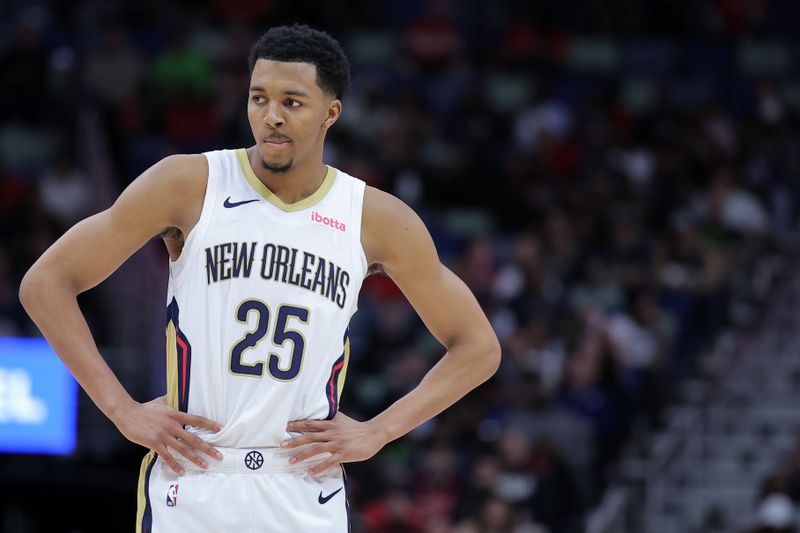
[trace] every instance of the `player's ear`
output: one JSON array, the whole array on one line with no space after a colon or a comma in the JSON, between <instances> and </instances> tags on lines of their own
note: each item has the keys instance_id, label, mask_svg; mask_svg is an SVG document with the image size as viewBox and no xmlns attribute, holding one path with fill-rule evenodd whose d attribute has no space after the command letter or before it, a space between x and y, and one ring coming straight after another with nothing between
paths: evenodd
<instances>
[{"instance_id":1,"label":"player's ear","mask_svg":"<svg viewBox=\"0 0 800 533\"><path fill-rule=\"evenodd\" d=\"M331 100L328 110L328 113L324 121L323 120L322 128L326 130L332 126L336 121L340 115L342 110L342 103L337 97Z\"/></svg>"}]
</instances>

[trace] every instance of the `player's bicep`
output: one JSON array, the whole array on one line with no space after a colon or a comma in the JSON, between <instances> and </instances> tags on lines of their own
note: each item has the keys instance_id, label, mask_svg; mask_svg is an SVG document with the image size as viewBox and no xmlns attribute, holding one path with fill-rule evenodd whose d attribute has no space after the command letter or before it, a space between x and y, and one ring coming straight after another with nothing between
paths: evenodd
<instances>
[{"instance_id":1,"label":"player's bicep","mask_svg":"<svg viewBox=\"0 0 800 533\"><path fill-rule=\"evenodd\" d=\"M79 293L99 284L118 268L122 263L150 239L176 220L175 206L181 174L185 169L187 161L174 158L167 158L152 167L138 178L125 190L111 207L76 224L52 245L33 266L30 273L56 278Z\"/></svg>"},{"instance_id":2,"label":"player's bicep","mask_svg":"<svg viewBox=\"0 0 800 533\"><path fill-rule=\"evenodd\" d=\"M365 213L369 224L368 232L371 236L370 248L374 251L374 259L382 265L383 269L396 283L434 336L447 347L459 342L471 342L491 332L491 328L476 299L464 282L440 262L434 243L425 225L409 207L384 193L373 204Z\"/></svg>"},{"instance_id":3,"label":"player's bicep","mask_svg":"<svg viewBox=\"0 0 800 533\"><path fill-rule=\"evenodd\" d=\"M439 263L436 268L437 272L421 276L393 276L394 280L406 296L432 334L445 346L451 347L460 342L470 342L480 338L483 332L488 334L490 327L475 297L463 281L445 266Z\"/></svg>"},{"instance_id":4,"label":"player's bicep","mask_svg":"<svg viewBox=\"0 0 800 533\"><path fill-rule=\"evenodd\" d=\"M67 284L78 293L98 285L113 272L149 239L141 231L124 226L111 208L81 221L70 229L47 250L31 269L32 274L36 272L57 278Z\"/></svg>"}]
</instances>

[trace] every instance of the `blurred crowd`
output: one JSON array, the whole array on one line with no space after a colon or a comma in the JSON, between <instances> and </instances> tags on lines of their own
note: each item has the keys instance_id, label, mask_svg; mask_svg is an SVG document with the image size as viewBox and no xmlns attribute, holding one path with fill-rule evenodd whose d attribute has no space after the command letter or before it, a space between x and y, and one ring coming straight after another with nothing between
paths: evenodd
<instances>
[{"instance_id":1,"label":"blurred crowd","mask_svg":"<svg viewBox=\"0 0 800 533\"><path fill-rule=\"evenodd\" d=\"M57 237L78 220L105 207L140 172L167 154L249 146L251 137L245 114L248 46L270 25L298 21L324 28L340 39L352 62L353 92L344 100L344 114L329 135L325 161L400 197L418 211L433 232L442 260L472 288L502 342L504 360L496 376L450 410L391 445L370 462L348 466L354 525L370 532L581 532L586 514L597 504L616 458L632 434L658 429L677 382L691 373L721 327L731 322L735 289L759 252L788 245L797 214L798 119L782 83L780 65L762 77L734 54L740 38L766 35L778 39L790 34L780 10L787 2L703 1L678 11L670 2L621 2L613 17L597 2L585 2L586 13L596 14L589 28L566 2L391 1L354 3L348 11L312 2L221 1L161 3L147 0L136 3L38 3L4 10L0 50L0 335L37 335L16 299L22 273ZM369 277L350 331L354 351L341 408L357 419L371 417L413 388L443 352L388 277ZM114 341L103 328L102 303L90 298L85 309L101 343ZM613 37L649 34L661 35L660 42L622 49ZM690 45L678 39L683 34L707 39ZM578 36L605 31L606 40Z\"/></svg>"}]
</instances>

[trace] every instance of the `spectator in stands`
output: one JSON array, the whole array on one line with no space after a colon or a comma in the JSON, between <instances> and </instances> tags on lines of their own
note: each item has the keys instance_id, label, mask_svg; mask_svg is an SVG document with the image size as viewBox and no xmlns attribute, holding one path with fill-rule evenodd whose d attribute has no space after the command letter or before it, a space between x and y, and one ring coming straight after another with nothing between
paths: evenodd
<instances>
[{"instance_id":1,"label":"spectator in stands","mask_svg":"<svg viewBox=\"0 0 800 533\"><path fill-rule=\"evenodd\" d=\"M775 493L768 496L760 503L757 511L756 526L751 533L794 533L796 530L796 521L797 521L795 508L791 500L787 495L779 493Z\"/></svg>"},{"instance_id":2,"label":"spectator in stands","mask_svg":"<svg viewBox=\"0 0 800 533\"><path fill-rule=\"evenodd\" d=\"M86 174L77 168L69 154L65 154L58 158L41 179L39 186L40 200L44 211L62 230L66 230L80 220L96 211L97 203L95 193Z\"/></svg>"}]
</instances>

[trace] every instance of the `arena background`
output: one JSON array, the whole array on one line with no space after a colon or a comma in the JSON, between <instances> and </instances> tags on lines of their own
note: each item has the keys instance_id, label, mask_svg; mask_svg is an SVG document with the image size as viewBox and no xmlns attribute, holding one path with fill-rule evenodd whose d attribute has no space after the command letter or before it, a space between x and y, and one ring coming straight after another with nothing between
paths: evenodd
<instances>
[{"instance_id":1,"label":"arena background","mask_svg":"<svg viewBox=\"0 0 800 533\"><path fill-rule=\"evenodd\" d=\"M797 254L800 82L799 6L795 0L502 1L392 0L338 2L242 0L105 2L7 1L0 3L0 337L37 337L17 298L18 282L31 263L74 222L107 206L141 171L168 154L250 145L245 109L248 46L271 25L300 22L326 30L341 41L352 63L353 91L344 101L344 114L329 135L325 160L408 202L427 222L443 259L473 289L502 342L504 359L498 374L450 410L387 447L369 462L348 466L354 532L663 533L793 531L800 497L800 381ZM0 454L0 530L11 533L132 531L138 468L144 450L127 442L81 392L76 449L67 455ZM164 307L167 254L156 238L102 285L78 298L104 356L136 400L147 400L164 392ZM353 351L341 409L356 418L368 419L412 388L443 353L388 278L370 277L351 328ZM0 383L0 416L8 407L8 383Z\"/></svg>"}]
</instances>

